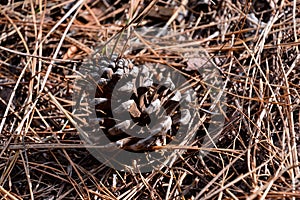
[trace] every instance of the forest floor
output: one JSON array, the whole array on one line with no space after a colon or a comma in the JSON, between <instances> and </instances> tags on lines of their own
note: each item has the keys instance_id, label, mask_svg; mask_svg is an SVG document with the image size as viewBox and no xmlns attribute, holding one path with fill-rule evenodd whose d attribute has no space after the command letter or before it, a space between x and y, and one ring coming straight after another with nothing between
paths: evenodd
<instances>
[{"instance_id":1,"label":"forest floor","mask_svg":"<svg viewBox=\"0 0 300 200\"><path fill-rule=\"evenodd\" d=\"M178 1L158 0L123 0L35 1L31 0L19 1L0 1L0 195L5 199L166 199L300 199L300 109L300 2L295 0L225 0L182 0ZM187 134L195 134L187 145L169 145L153 147L157 150L174 151L172 159L148 171L142 171L137 165L123 170L116 169L108 160L99 160L86 148L86 144L80 135L80 128L74 120L74 103L73 95L76 88L75 79L80 75L79 70L92 55L98 56L104 48L109 52L131 61L136 67L150 62L151 66L166 65L170 71L180 71L191 83L200 84L202 89L209 88L224 97L210 95L210 102L197 105L207 114L201 115L204 123L193 133L189 129ZM193 72L204 72L212 68L218 72L216 79L223 81L219 88L209 85ZM218 108L223 121L212 130L213 137L208 141L209 128L216 124L210 116L212 105Z\"/></svg>"}]
</instances>

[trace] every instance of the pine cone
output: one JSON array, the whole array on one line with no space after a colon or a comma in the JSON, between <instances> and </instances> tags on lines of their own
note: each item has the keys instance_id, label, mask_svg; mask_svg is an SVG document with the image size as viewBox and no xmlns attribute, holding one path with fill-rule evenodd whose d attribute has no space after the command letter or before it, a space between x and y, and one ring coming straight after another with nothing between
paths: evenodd
<instances>
[{"instance_id":1,"label":"pine cone","mask_svg":"<svg viewBox=\"0 0 300 200\"><path fill-rule=\"evenodd\" d=\"M84 79L80 80L78 85L82 85L82 90L79 96L82 95L83 100L87 94L87 108L86 113L93 113L93 108L96 112L95 116L88 115L86 119L86 124L94 133L89 132L86 139L93 144L102 144L104 135L99 134L99 131L94 131L100 126L109 141L115 143L120 148L135 152L152 151L153 147L166 145L175 139L179 140L178 129L182 126L188 126L191 120L191 115L189 105L193 98L193 91L191 88L185 89L179 88L185 81L179 81L180 77L172 77L172 73L168 72L164 67L158 66L150 68L145 65L139 66L134 66L129 60L112 55L112 58L104 57L100 57L85 66L86 69ZM186 105L184 109L182 105Z\"/></svg>"}]
</instances>

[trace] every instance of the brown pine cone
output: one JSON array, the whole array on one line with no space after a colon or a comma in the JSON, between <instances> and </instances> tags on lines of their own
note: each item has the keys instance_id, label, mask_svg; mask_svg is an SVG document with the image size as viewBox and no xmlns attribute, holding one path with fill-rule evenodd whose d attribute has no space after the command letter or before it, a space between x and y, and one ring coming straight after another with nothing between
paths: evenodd
<instances>
[{"instance_id":1,"label":"brown pine cone","mask_svg":"<svg viewBox=\"0 0 300 200\"><path fill-rule=\"evenodd\" d=\"M115 143L118 147L129 151L136 152L152 151L154 146L163 146L168 144L174 140L180 141L181 136L177 135L179 128L184 126L188 126L191 120L191 110L189 106L194 97L192 88L183 89L184 87L180 88L186 81L183 76L179 76L169 71L164 67L158 66L151 68L145 65L139 66L134 66L129 60L113 55L113 58L104 57L100 57L85 66L84 78L79 81L77 85L81 86L81 95L88 92L87 97L88 112L93 113L93 109L95 110L94 115L86 115L86 125L90 130L94 130L93 134L89 133L87 137L89 142L93 144L103 144L103 137L107 137L110 142ZM105 134L105 136L100 134L95 130L98 125Z\"/></svg>"}]
</instances>

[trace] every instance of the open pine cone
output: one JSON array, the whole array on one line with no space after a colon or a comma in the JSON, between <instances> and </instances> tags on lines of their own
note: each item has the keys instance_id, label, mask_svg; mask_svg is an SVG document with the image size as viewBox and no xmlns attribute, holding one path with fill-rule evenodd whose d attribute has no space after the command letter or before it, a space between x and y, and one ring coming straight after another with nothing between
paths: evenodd
<instances>
[{"instance_id":1,"label":"open pine cone","mask_svg":"<svg viewBox=\"0 0 300 200\"><path fill-rule=\"evenodd\" d=\"M86 127L89 127L91 131L84 138L92 144L98 144L105 145L103 142L103 137L108 138L110 143L113 143L122 149L135 152L152 151L154 147L166 145L173 141L180 142L180 138L184 138L186 133L178 133L179 128L191 126L191 109L190 105L195 97L194 92L188 85L184 85L186 82L185 78L169 71L164 67L158 65L150 68L145 65L139 66L134 66L129 60L112 55L112 58L104 57L99 57L85 66L84 78L79 81L78 85L82 85L80 95L83 99L87 99L87 113L96 113L93 115L89 114L86 119ZM105 134L105 136L96 130L99 126ZM83 97L87 94L87 98Z\"/></svg>"}]
</instances>

